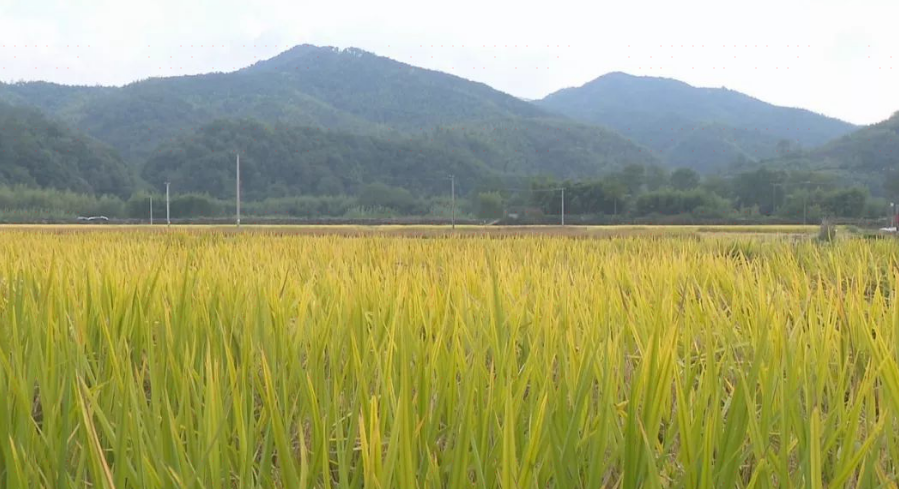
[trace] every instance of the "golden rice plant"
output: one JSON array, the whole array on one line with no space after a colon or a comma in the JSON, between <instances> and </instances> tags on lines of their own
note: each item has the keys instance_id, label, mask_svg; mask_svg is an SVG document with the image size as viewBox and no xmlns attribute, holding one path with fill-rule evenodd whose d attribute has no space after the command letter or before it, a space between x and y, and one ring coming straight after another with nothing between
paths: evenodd
<instances>
[{"instance_id":1,"label":"golden rice plant","mask_svg":"<svg viewBox=\"0 0 899 489\"><path fill-rule=\"evenodd\" d=\"M898 247L891 241L844 240L824 245L809 240L687 235L586 239L551 237L491 237L300 236L271 231L240 234L204 230L59 232L35 229L0 232L0 487L209 488L268 487L411 488L896 487L899 444L899 310L896 303Z\"/></svg>"}]
</instances>

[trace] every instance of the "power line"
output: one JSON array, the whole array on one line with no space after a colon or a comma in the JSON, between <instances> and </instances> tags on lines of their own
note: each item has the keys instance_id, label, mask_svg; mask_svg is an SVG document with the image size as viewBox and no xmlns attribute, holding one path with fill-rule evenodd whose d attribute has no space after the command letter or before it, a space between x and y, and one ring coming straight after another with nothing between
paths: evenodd
<instances>
[{"instance_id":1,"label":"power line","mask_svg":"<svg viewBox=\"0 0 899 489\"><path fill-rule=\"evenodd\" d=\"M533 192L551 192L564 191L564 187L544 188L522 188L506 187L498 188L492 191L510 191Z\"/></svg>"},{"instance_id":2,"label":"power line","mask_svg":"<svg viewBox=\"0 0 899 489\"><path fill-rule=\"evenodd\" d=\"M167 226L171 227L170 226L171 222L170 221L170 205L169 192L170 182L166 181L165 183L166 189L166 216Z\"/></svg>"},{"instance_id":3,"label":"power line","mask_svg":"<svg viewBox=\"0 0 899 489\"><path fill-rule=\"evenodd\" d=\"M555 188L537 189L506 188L502 190L507 190L529 192L561 192L561 208L560 217L562 226L565 226L565 187L553 187Z\"/></svg>"},{"instance_id":4,"label":"power line","mask_svg":"<svg viewBox=\"0 0 899 489\"><path fill-rule=\"evenodd\" d=\"M452 215L452 229L455 230L455 177L453 174L451 177L451 183Z\"/></svg>"},{"instance_id":5,"label":"power line","mask_svg":"<svg viewBox=\"0 0 899 489\"><path fill-rule=\"evenodd\" d=\"M240 190L240 160L239 153L237 153L236 158L236 227L240 228L241 217L240 214L241 209Z\"/></svg>"}]
</instances>

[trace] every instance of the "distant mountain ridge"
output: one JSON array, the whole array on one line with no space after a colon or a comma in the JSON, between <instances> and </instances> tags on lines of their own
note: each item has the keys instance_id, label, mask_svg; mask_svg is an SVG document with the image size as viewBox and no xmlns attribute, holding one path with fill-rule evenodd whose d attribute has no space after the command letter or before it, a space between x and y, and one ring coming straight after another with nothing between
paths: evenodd
<instances>
[{"instance_id":1,"label":"distant mountain ridge","mask_svg":"<svg viewBox=\"0 0 899 489\"><path fill-rule=\"evenodd\" d=\"M116 149L138 174L155 180L161 171L143 171L149 161L166 172L178 172L172 165L191 165L189 158L161 158L160 153L175 147L202 154L221 151L228 145L215 137L236 137L235 130L259 131L256 125L287 128L298 140L290 143L261 131L274 144L287 144L296 155L315 150L317 164L328 165L343 158L358 158L384 170L393 164L379 160L407 152L429 155L430 161L404 159L419 188L425 180L423 170L443 172L434 160L455 166L473 181L495 178L549 175L559 178L594 177L631 163L688 167L704 172L733 171L735 162L769 160L779 152L782 140L792 140L799 146L814 147L845 135L856 126L804 110L777 107L732 90L694 87L676 80L611 73L577 88L564 89L532 103L484 85L442 72L419 68L359 49L300 45L235 72L147 79L121 87L72 87L43 82L0 84L0 102L36 107L61 127L73 127ZM305 182L297 189L352 188L360 180L333 175L341 184ZM324 145L314 144L307 130L331 132ZM349 148L368 147L378 158L368 158ZM205 149L191 146L190 137L206 137ZM285 171L279 164L260 162L259 169ZM306 169L313 179L333 172ZM197 179L195 187L201 190L207 183ZM298 165L306 164L290 157Z\"/></svg>"},{"instance_id":2,"label":"distant mountain ridge","mask_svg":"<svg viewBox=\"0 0 899 489\"><path fill-rule=\"evenodd\" d=\"M170 164L192 164L190 159L159 158L160 152L175 145L200 152L221 151L225 142L206 141L205 148L193 148L186 138L219 121L232 121L216 131L201 132L210 137L235 136L235 129L255 130L253 122L290 129L299 141L315 147L317 158L329 152L333 159L358 157L381 169L392 168L390 163L371 158L345 147L367 147L381 158L391 158L392 151L420 150L435 160L450 162L461 158L459 165L472 167L472 181L486 177L551 175L562 179L594 176L632 163L655 164L659 162L647 149L630 142L616 132L561 117L491 87L444 73L418 68L360 50L301 45L235 72L148 79L121 87L69 87L47 83L0 84L0 100L32 106L115 147L142 176L153 179L161 172L141 169L147 163L177 173ZM300 127L333 132L325 149L303 134ZM327 184L321 188L352 188L357 181L351 177L339 185ZM287 171L281 164L259 162L258 169ZM306 172L315 178L331 173L326 169ZM309 149L291 144L293 154L304 154ZM206 183L198 179L191 188L206 189ZM270 137L273 144L289 144L279 137ZM270 157L286 158L281 152L272 151ZM328 165L328 158L319 158L319 164ZM436 171L430 162L418 162Z\"/></svg>"},{"instance_id":3,"label":"distant mountain ridge","mask_svg":"<svg viewBox=\"0 0 899 489\"><path fill-rule=\"evenodd\" d=\"M147 157L160 142L173 139L208 122L223 118L254 118L267 122L279 122L372 135L425 131L442 124L456 124L474 120L520 117L546 117L545 111L487 86L444 73L418 68L360 50L300 45L271 58L234 72L147 79L121 87L71 87L41 82L0 85L0 100L15 104L32 105L75 126L115 147L128 159L141 160Z\"/></svg>"},{"instance_id":4,"label":"distant mountain ridge","mask_svg":"<svg viewBox=\"0 0 899 489\"><path fill-rule=\"evenodd\" d=\"M361 135L301 126L264 124L252 119L223 119L209 123L173 142L163 144L142 166L142 177L149 182L178 181L180 191L207 193L222 197L233 193L234 154L241 153L242 183L249 199L269 196L355 194L367 183L378 182L411 189L416 193L445 194L450 175L454 176L457 189L464 193L486 186L510 183L528 184L522 177L549 174L565 178L575 178L618 169L616 158L643 165L656 163L648 150L634 146L610 131L588 125L538 119L484 121L476 125L442 126L428 133L411 137L393 138Z\"/></svg>"},{"instance_id":5,"label":"distant mountain ridge","mask_svg":"<svg viewBox=\"0 0 899 489\"><path fill-rule=\"evenodd\" d=\"M368 121L406 130L419 130L423 126L431 126L493 117L539 117L547 115L544 111L529 103L494 89L485 84L463 79L454 75L412 66L356 48L338 49L304 44L293 48L270 59L258 62L239 71L248 75L260 74L278 75L299 87L304 92L336 108L351 113Z\"/></svg>"},{"instance_id":6,"label":"distant mountain ridge","mask_svg":"<svg viewBox=\"0 0 899 489\"><path fill-rule=\"evenodd\" d=\"M615 72L602 76L580 87L559 90L536 102L538 106L582 121L611 127L627 137L656 151L660 158L672 166L684 166L710 172L738 158L761 159L774 156L780 140L788 140L806 148L820 145L855 130L857 126L805 110L776 106L725 88L699 88L673 79L638 76Z\"/></svg>"},{"instance_id":7,"label":"distant mountain ridge","mask_svg":"<svg viewBox=\"0 0 899 489\"><path fill-rule=\"evenodd\" d=\"M771 166L785 168L803 168L813 170L822 170L837 176L840 181L848 185L857 184L867 186L874 194L883 196L899 203L899 111L887 120L867 126L808 151L795 153L766 162Z\"/></svg>"}]
</instances>

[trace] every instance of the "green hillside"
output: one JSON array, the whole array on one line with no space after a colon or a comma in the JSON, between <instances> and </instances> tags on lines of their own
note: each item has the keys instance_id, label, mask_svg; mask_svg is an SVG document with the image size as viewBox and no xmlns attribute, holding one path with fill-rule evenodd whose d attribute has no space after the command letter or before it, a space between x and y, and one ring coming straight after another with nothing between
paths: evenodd
<instances>
[{"instance_id":1,"label":"green hillside","mask_svg":"<svg viewBox=\"0 0 899 489\"><path fill-rule=\"evenodd\" d=\"M180 191L203 192L220 198L234 194L234 155L240 152L243 184L248 199L303 194L321 195L354 194L364 184L378 182L409 189L420 194L445 193L450 175L455 175L460 188L470 190L485 182L507 180L542 174L570 177L585 177L613 170L628 162L646 164L655 162L647 150L636 148L614 134L592 127L550 120L506 121L480 126L445 126L426 134L409 137L377 137L284 124L268 125L255 120L217 120L186 136L160 146L143 166L140 176L157 188L166 180L177 181Z\"/></svg>"},{"instance_id":2,"label":"green hillside","mask_svg":"<svg viewBox=\"0 0 899 489\"><path fill-rule=\"evenodd\" d=\"M842 181L861 184L869 188L875 193L899 201L899 111L890 118L879 123L868 126L806 153L794 155L792 159L775 160L774 164L784 167L805 167L825 171L839 176Z\"/></svg>"},{"instance_id":3,"label":"green hillside","mask_svg":"<svg viewBox=\"0 0 899 489\"><path fill-rule=\"evenodd\" d=\"M128 195L133 187L128 167L118 154L111 148L71 129L63 124L49 119L37 110L0 103L0 185L22 185L32 187L51 188L98 194Z\"/></svg>"},{"instance_id":4,"label":"green hillside","mask_svg":"<svg viewBox=\"0 0 899 489\"><path fill-rule=\"evenodd\" d=\"M636 142L653 149L669 166L686 166L702 171L718 170L737 158L757 160L773 157L781 141L786 140L800 147L813 148L850 132L856 128L851 124L805 110L775 106L725 88L699 88L671 79L634 76L622 73L610 73L579 87L560 90L536 102L538 106L586 122L608 126Z\"/></svg>"},{"instance_id":5,"label":"green hillside","mask_svg":"<svg viewBox=\"0 0 899 489\"><path fill-rule=\"evenodd\" d=\"M0 99L11 103L32 105L63 119L116 148L130 161L137 163L149 156L159 143L176 138L206 123L223 118L252 118L271 123L285 123L371 135L385 135L426 130L437 126L490 119L545 116L545 112L530 104L481 84L443 73L418 68L356 49L340 49L302 45L236 72L149 79L118 88L71 87L46 83L0 84Z\"/></svg>"}]
</instances>

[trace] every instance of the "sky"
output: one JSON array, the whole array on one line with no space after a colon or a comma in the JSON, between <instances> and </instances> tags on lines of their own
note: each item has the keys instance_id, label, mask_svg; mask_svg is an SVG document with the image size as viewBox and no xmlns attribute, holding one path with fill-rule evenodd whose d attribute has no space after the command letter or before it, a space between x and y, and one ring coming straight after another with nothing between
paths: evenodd
<instances>
[{"instance_id":1,"label":"sky","mask_svg":"<svg viewBox=\"0 0 899 489\"><path fill-rule=\"evenodd\" d=\"M726 87L778 105L803 108L858 124L877 123L899 110L899 0L757 0L750 2L639 0L611 2L600 0L529 2L456 0L451 2L400 0L359 1L295 0L158 0L137 2L125 0L0 0L0 82L43 80L62 84L121 85L145 78L235 70L300 44L355 47L420 67L448 72L526 99L537 99L562 88L579 86L603 74L618 71L639 75L675 78L696 86Z\"/></svg>"}]
</instances>

